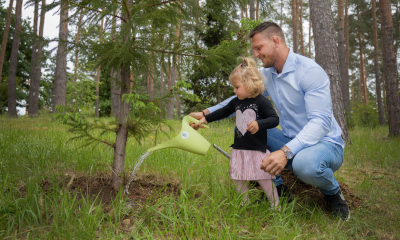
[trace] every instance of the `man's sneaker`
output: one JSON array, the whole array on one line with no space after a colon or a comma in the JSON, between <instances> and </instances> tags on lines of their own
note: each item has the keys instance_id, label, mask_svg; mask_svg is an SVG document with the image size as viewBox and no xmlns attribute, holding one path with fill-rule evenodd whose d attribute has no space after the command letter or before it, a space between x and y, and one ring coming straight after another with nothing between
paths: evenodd
<instances>
[{"instance_id":1,"label":"man's sneaker","mask_svg":"<svg viewBox=\"0 0 400 240\"><path fill-rule=\"evenodd\" d=\"M288 204L289 203L292 201L290 192L289 191L288 186L284 184L280 184L282 185L276 186L278 195L280 199L283 198L285 198Z\"/></svg>"},{"instance_id":2,"label":"man's sneaker","mask_svg":"<svg viewBox=\"0 0 400 240\"><path fill-rule=\"evenodd\" d=\"M334 217L340 217L343 221L347 221L350 219L350 215L349 208L340 189L339 190L335 195L325 195L325 198L330 212L331 212Z\"/></svg>"}]
</instances>

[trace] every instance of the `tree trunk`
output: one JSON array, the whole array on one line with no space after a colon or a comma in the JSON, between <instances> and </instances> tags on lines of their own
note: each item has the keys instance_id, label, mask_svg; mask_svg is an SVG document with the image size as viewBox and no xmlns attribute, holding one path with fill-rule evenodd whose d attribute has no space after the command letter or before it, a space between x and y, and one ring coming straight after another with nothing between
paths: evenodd
<instances>
[{"instance_id":1,"label":"tree trunk","mask_svg":"<svg viewBox=\"0 0 400 240\"><path fill-rule=\"evenodd\" d=\"M250 0L250 9L249 7L250 13L250 19L255 20L255 0Z\"/></svg>"},{"instance_id":2,"label":"tree trunk","mask_svg":"<svg viewBox=\"0 0 400 240\"><path fill-rule=\"evenodd\" d=\"M28 113L30 117L34 117L38 115L39 105L40 83L41 77L41 73L43 45L43 35L44 29L45 13L46 13L44 8L46 4L46 0L42 0L40 20L39 31L39 42L36 47L37 47L37 52L35 58L34 65L35 69L34 71L34 75L32 75L30 84L29 93L29 106ZM31 67L31 72L32 70L32 65Z\"/></svg>"},{"instance_id":3,"label":"tree trunk","mask_svg":"<svg viewBox=\"0 0 400 240\"><path fill-rule=\"evenodd\" d=\"M349 91L348 71L347 68L346 63L346 59L344 26L344 0L339 0L337 1L338 5L338 15L337 19L338 33L338 47L339 63L341 82L343 105L347 115L350 114Z\"/></svg>"},{"instance_id":4,"label":"tree trunk","mask_svg":"<svg viewBox=\"0 0 400 240\"><path fill-rule=\"evenodd\" d=\"M12 9L13 5L13 0L10 0L9 7L7 13L5 26L2 43L1 47L0 58L0 82L1 84L2 77L2 73L4 61L6 50L7 43L9 30L10 26Z\"/></svg>"},{"instance_id":5,"label":"tree trunk","mask_svg":"<svg viewBox=\"0 0 400 240\"><path fill-rule=\"evenodd\" d=\"M283 13L283 0L281 0L281 5L280 20L280 27L282 28Z\"/></svg>"},{"instance_id":6,"label":"tree trunk","mask_svg":"<svg viewBox=\"0 0 400 240\"><path fill-rule=\"evenodd\" d=\"M99 66L97 67L96 82L96 91L95 108L95 117L98 118L99 116L99 88L100 78L101 66ZM103 41L103 33L104 17L101 21L100 32L100 45Z\"/></svg>"},{"instance_id":7,"label":"tree trunk","mask_svg":"<svg viewBox=\"0 0 400 240\"><path fill-rule=\"evenodd\" d=\"M151 51L149 54L149 71L147 77L149 92L149 100L152 101L153 101L154 97L154 73L153 58L153 54Z\"/></svg>"},{"instance_id":8,"label":"tree trunk","mask_svg":"<svg viewBox=\"0 0 400 240\"><path fill-rule=\"evenodd\" d=\"M372 7L373 27L373 34L374 54L374 65L376 84L376 90L377 102L378 112L380 123L380 125L385 125L385 122L384 113L381 95L381 89L379 64L378 53L379 50L378 45L377 25L376 12L376 0L372 0Z\"/></svg>"},{"instance_id":9,"label":"tree trunk","mask_svg":"<svg viewBox=\"0 0 400 240\"><path fill-rule=\"evenodd\" d=\"M66 21L68 17L68 6L66 1L63 1L60 11L59 39L59 43L57 51L56 64L54 81L53 100L53 112L57 111L56 110L56 106L59 105L66 106L66 96L67 74L67 49L68 27L68 22Z\"/></svg>"},{"instance_id":10,"label":"tree trunk","mask_svg":"<svg viewBox=\"0 0 400 240\"><path fill-rule=\"evenodd\" d=\"M360 101L362 97L365 104L366 102L367 104L367 99L365 99L364 84L364 75L365 73L364 68L364 64L363 45L363 39L361 36L361 32L358 26L357 30L357 34L359 42L359 46L360 64L360 75L358 89L358 98ZM360 17L358 9L357 10L357 17L358 21L360 21Z\"/></svg>"},{"instance_id":11,"label":"tree trunk","mask_svg":"<svg viewBox=\"0 0 400 240\"><path fill-rule=\"evenodd\" d=\"M309 7L309 55L308 53L310 59L312 57L311 50L311 32L312 34L311 30L312 26L311 21L311 11Z\"/></svg>"},{"instance_id":12,"label":"tree trunk","mask_svg":"<svg viewBox=\"0 0 400 240\"><path fill-rule=\"evenodd\" d=\"M342 100L342 96L340 84L340 77L337 47L334 25L331 8L331 4L329 0L310 0L311 15L311 19L313 27L313 31L315 47L315 58L317 63L321 65L326 72L330 79L331 94L332 100L332 105L334 116L342 130L342 136L345 142L351 144L350 138L348 132L346 120Z\"/></svg>"},{"instance_id":13,"label":"tree trunk","mask_svg":"<svg viewBox=\"0 0 400 240\"><path fill-rule=\"evenodd\" d=\"M259 0L256 0L256 21L260 20L259 19Z\"/></svg>"},{"instance_id":14,"label":"tree trunk","mask_svg":"<svg viewBox=\"0 0 400 240\"><path fill-rule=\"evenodd\" d=\"M13 37L12 49L11 50L9 70L8 77L8 117L17 117L16 102L16 78L18 58L18 54L20 42L20 37L22 25L21 17L22 5L23 0L16 0L15 25L15 29Z\"/></svg>"},{"instance_id":15,"label":"tree trunk","mask_svg":"<svg viewBox=\"0 0 400 240\"><path fill-rule=\"evenodd\" d=\"M117 120L119 116L119 108L121 89L121 85L120 74L119 70L114 69L112 68L110 72L111 82L110 80L111 102L111 116L114 116ZM115 41L116 22L116 18L114 17L113 16L112 23L111 33L113 41Z\"/></svg>"},{"instance_id":16,"label":"tree trunk","mask_svg":"<svg viewBox=\"0 0 400 240\"><path fill-rule=\"evenodd\" d=\"M79 48L78 46L80 38L81 25L83 14L83 8L80 13L80 15L79 19L77 32L76 39L75 44L76 42L75 54L74 71L74 77L73 82L74 84L77 80L77 76L78 62Z\"/></svg>"},{"instance_id":17,"label":"tree trunk","mask_svg":"<svg viewBox=\"0 0 400 240\"><path fill-rule=\"evenodd\" d=\"M297 1L299 0L292 0L292 24L293 34L292 38L293 42L293 52L297 53L298 47L298 28L297 20L298 22L297 11Z\"/></svg>"},{"instance_id":18,"label":"tree trunk","mask_svg":"<svg viewBox=\"0 0 400 240\"><path fill-rule=\"evenodd\" d=\"M164 75L163 70L164 58L163 55L161 60L160 67L160 97L161 99L164 95ZM164 110L163 106L160 106L160 110L161 118L163 118L164 114L164 113L163 109Z\"/></svg>"},{"instance_id":19,"label":"tree trunk","mask_svg":"<svg viewBox=\"0 0 400 240\"><path fill-rule=\"evenodd\" d=\"M37 94L37 92L35 93L34 89L33 91L34 84L32 84L35 77L36 67L37 61L36 57L37 45L37 41L38 35L37 31L38 27L38 16L39 0L35 0L34 11L34 15L33 36L32 40L31 61L30 72L29 89L28 93L29 99L26 108L26 112L27 116L32 110L30 106L29 108L29 103L32 103L31 95ZM31 93L34 92L34 94Z\"/></svg>"},{"instance_id":20,"label":"tree trunk","mask_svg":"<svg viewBox=\"0 0 400 240\"><path fill-rule=\"evenodd\" d=\"M363 85L364 101L367 106L369 101L368 96L367 79L368 74L367 69L367 61L368 63L367 59L365 55L365 50L363 54L364 58L363 56L364 62L364 72ZM364 39L363 37L363 41L364 43Z\"/></svg>"},{"instance_id":21,"label":"tree trunk","mask_svg":"<svg viewBox=\"0 0 400 240\"><path fill-rule=\"evenodd\" d=\"M121 177L122 177L125 160L125 155L126 145L128 133L128 117L130 109L130 103L123 100L123 94L130 94L130 79L131 73L129 64L124 61L121 65L121 91L119 97L119 120L118 129L116 134L116 138L113 163L112 181L111 185L115 191L119 191L121 183ZM130 40L128 35L123 37L124 45L129 41L133 41L131 38ZM127 19L128 17L126 13L124 13L124 18ZM128 24L122 21L120 25Z\"/></svg>"},{"instance_id":22,"label":"tree trunk","mask_svg":"<svg viewBox=\"0 0 400 240\"><path fill-rule=\"evenodd\" d=\"M175 85L175 83L177 76L177 69L176 62L174 61L172 61L172 66L170 78L171 80L171 86L169 86L169 88ZM168 107L167 118L169 119L173 119L174 113L174 109L173 98L170 98L169 100ZM179 44L180 31L180 27L181 23L179 22L175 30L175 35L176 39L175 44Z\"/></svg>"},{"instance_id":23,"label":"tree trunk","mask_svg":"<svg viewBox=\"0 0 400 240\"><path fill-rule=\"evenodd\" d=\"M304 57L305 55L305 49L304 42L303 29L302 25L303 21L302 22L303 18L302 20L303 14L303 1L301 0L299 0L300 7L299 12L299 20L300 36L300 42L301 46L300 44L301 53Z\"/></svg>"},{"instance_id":24,"label":"tree trunk","mask_svg":"<svg viewBox=\"0 0 400 240\"><path fill-rule=\"evenodd\" d=\"M393 23L391 13L391 5L390 0L380 0L379 3L380 10L381 28L382 49L385 77L386 100L388 112L389 132L389 137L395 137L400 138L400 101L398 85L398 81L397 62L396 58L394 54L393 37Z\"/></svg>"},{"instance_id":25,"label":"tree trunk","mask_svg":"<svg viewBox=\"0 0 400 240\"><path fill-rule=\"evenodd\" d=\"M348 0L345 0L345 8L344 6L345 12L345 29L344 33L345 39L346 63L347 81L348 84L350 84L349 76L348 71L349 73L349 60L350 56L349 39L349 28L348 9ZM348 114L349 118L351 118L351 111L350 96L348 93L347 96L343 96L346 97L349 105L344 107L347 109L348 106ZM353 95L353 90L352 93Z\"/></svg>"}]
</instances>

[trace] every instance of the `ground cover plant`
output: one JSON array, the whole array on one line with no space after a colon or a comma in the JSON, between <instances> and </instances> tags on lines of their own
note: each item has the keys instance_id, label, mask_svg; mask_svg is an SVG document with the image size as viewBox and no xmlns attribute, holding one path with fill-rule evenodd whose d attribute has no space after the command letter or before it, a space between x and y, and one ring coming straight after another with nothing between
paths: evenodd
<instances>
[{"instance_id":1,"label":"ground cover plant","mask_svg":"<svg viewBox=\"0 0 400 240\"><path fill-rule=\"evenodd\" d=\"M251 192L252 203L240 208L241 196L237 195L229 175L229 160L211 147L206 156L200 156L176 149L166 149L154 152L145 160L131 186L129 195L113 191L110 186L111 169L113 154L109 148L102 145L79 147L85 143L79 140L67 142L73 135L66 126L54 121L50 117L9 119L3 116L0 121L0 239L59 239L131 239L178 239L182 238L195 239L255 239L398 239L400 226L399 194L400 168L399 139L387 139L388 127L364 128L356 127L350 131L352 145L345 148L345 164L334 174L340 182L346 185L345 197L353 202L350 221L345 223L331 218L311 190L303 191L294 185L292 191L297 197L293 203L282 205L280 214L271 211L267 202L257 200L261 193L256 189ZM173 127L170 136L148 136L142 145L129 138L126 153L125 182L136 161L147 149L176 135L180 129L180 121L175 120L168 123ZM210 125L211 129L199 130L210 143L214 143L229 152L233 137L234 121L224 120Z\"/></svg>"}]
</instances>

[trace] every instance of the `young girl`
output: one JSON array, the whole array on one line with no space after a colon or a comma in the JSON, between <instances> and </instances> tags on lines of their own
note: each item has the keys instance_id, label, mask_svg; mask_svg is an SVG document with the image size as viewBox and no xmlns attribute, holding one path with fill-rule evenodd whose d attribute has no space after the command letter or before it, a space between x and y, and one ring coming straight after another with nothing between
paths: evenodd
<instances>
[{"instance_id":1,"label":"young girl","mask_svg":"<svg viewBox=\"0 0 400 240\"><path fill-rule=\"evenodd\" d=\"M235 112L236 114L236 126L234 142L231 146L232 147L230 165L230 177L235 180L236 192L244 194L244 202L247 202L248 196L248 181L254 180L258 182L269 199L272 209L278 205L279 200L276 188L272 181L275 177L260 169L263 158L269 154L267 143L267 134L265 130L276 127L279 123L279 119L269 100L261 95L264 91L264 86L261 75L254 60L250 58L244 57L242 63L233 70L229 77L237 98L233 98L226 106L214 112L207 115L200 120L199 124L206 124L226 117Z\"/></svg>"}]
</instances>

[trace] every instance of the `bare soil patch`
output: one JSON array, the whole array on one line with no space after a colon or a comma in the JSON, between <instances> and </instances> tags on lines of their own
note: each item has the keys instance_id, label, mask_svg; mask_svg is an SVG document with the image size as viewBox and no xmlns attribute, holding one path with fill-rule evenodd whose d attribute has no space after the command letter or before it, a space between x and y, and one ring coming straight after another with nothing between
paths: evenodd
<instances>
[{"instance_id":1,"label":"bare soil patch","mask_svg":"<svg viewBox=\"0 0 400 240\"><path fill-rule=\"evenodd\" d=\"M313 204L327 210L327 205L324 196L321 191L314 186L307 184L303 182L295 176L292 172L285 169L281 174L285 184L289 187L291 195L297 198L297 202L302 205L308 203ZM346 184L339 182L340 187L343 194L349 206L350 210L358 209L362 207L363 201L360 197L356 196L355 192L349 188Z\"/></svg>"},{"instance_id":2,"label":"bare soil patch","mask_svg":"<svg viewBox=\"0 0 400 240\"><path fill-rule=\"evenodd\" d=\"M108 208L112 201L116 198L117 194L111 187L111 180L109 176L83 176L75 177L74 175L66 178L59 183L61 188L73 193L77 190L79 200L83 197L98 201ZM181 188L177 182L169 182L151 175L145 175L134 179L130 185L128 197L132 202L142 204L146 203L151 204L161 198L172 195L178 198ZM321 207L323 209L327 210L326 202L323 194L314 186L305 183L300 180L290 171L285 170L280 174L288 188L289 187L291 195L296 198L297 202L301 205L309 204ZM349 188L346 184L339 182L341 189L351 210L362 208L363 201L360 197L356 196L355 191ZM40 185L45 192L53 190L53 183L47 180L43 180ZM18 188L23 198L26 193L25 186ZM125 178L124 186L128 183Z\"/></svg>"}]
</instances>

